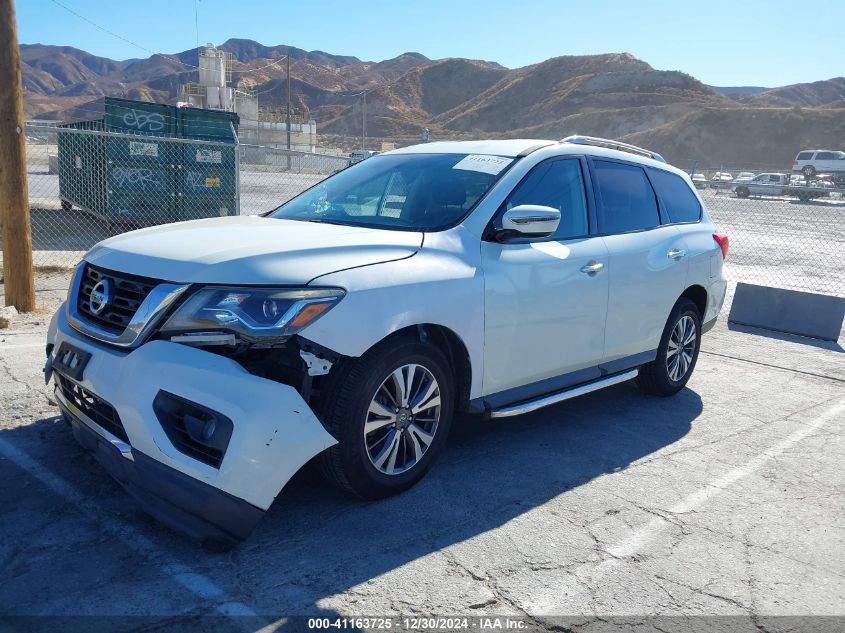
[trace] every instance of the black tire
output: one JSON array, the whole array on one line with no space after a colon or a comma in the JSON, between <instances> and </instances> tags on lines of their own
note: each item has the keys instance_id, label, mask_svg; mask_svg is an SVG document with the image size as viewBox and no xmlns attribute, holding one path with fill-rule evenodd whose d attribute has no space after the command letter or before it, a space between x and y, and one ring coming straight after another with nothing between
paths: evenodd
<instances>
[{"instance_id":1,"label":"black tire","mask_svg":"<svg viewBox=\"0 0 845 633\"><path fill-rule=\"evenodd\" d=\"M750 194L750 192L747 188L741 187L736 190L737 197L742 198L748 198Z\"/></svg>"},{"instance_id":2,"label":"black tire","mask_svg":"<svg viewBox=\"0 0 845 633\"><path fill-rule=\"evenodd\" d=\"M810 165L805 165L801 170L805 177L808 178L812 177L816 175L816 170L814 166Z\"/></svg>"},{"instance_id":3,"label":"black tire","mask_svg":"<svg viewBox=\"0 0 845 633\"><path fill-rule=\"evenodd\" d=\"M701 318L697 306L689 299L681 297L673 308L668 319L662 335L655 360L640 367L637 383L643 393L664 397L674 395L686 385L694 370L700 349L701 339ZM695 340L689 364L682 376L675 380L670 375L670 366L667 362L670 340L676 327L686 316L691 318L695 328Z\"/></svg>"},{"instance_id":4,"label":"black tire","mask_svg":"<svg viewBox=\"0 0 845 633\"><path fill-rule=\"evenodd\" d=\"M68 211L72 210L73 206L73 204L69 201L62 199L61 202L61 209L64 211Z\"/></svg>"},{"instance_id":5,"label":"black tire","mask_svg":"<svg viewBox=\"0 0 845 633\"><path fill-rule=\"evenodd\" d=\"M445 443L450 429L454 411L454 375L449 368L448 360L438 348L421 342L416 337L408 335L390 338L377 345L359 358L346 361L342 364L327 386L321 409L321 416L329 431L339 442L321 454L318 463L321 473L331 484L367 499L379 499L400 493L417 483L430 469ZM421 365L434 377L440 390L440 409L434 438L420 458L408 470L395 474L387 474L377 469L368 453L364 435L364 427L371 402L382 384L394 370L409 364Z\"/></svg>"}]
</instances>

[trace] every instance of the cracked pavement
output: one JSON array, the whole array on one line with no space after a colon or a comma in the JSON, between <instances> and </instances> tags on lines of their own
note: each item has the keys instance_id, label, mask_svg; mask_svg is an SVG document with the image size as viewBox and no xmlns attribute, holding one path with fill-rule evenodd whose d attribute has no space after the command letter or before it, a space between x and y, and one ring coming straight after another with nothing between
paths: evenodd
<instances>
[{"instance_id":1,"label":"cracked pavement","mask_svg":"<svg viewBox=\"0 0 845 633\"><path fill-rule=\"evenodd\" d=\"M845 459L845 355L841 347L720 325L708 334L690 386L672 399L645 398L629 383L507 421L458 420L443 456L422 483L400 497L366 503L329 488L308 468L295 477L246 543L225 555L209 553L153 521L77 446L52 405L41 374L48 309L16 320L10 330L0 330L0 442L30 459L30 469L0 450L0 611L4 615L153 615L180 624L210 612L243 609L270 624L285 615L517 615L538 628L554 629L556 615L596 623L615 616L712 616L845 615L845 481L841 470ZM64 296L65 279L60 276L39 279L39 302L53 308ZM125 630L139 627L132 619L121 621Z\"/></svg>"}]
</instances>

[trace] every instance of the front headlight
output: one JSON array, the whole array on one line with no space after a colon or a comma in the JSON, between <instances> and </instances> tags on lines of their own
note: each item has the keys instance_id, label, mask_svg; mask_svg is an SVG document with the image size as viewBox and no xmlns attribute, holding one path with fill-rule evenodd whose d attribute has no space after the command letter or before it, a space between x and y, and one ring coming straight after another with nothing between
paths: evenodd
<instances>
[{"instance_id":1,"label":"front headlight","mask_svg":"<svg viewBox=\"0 0 845 633\"><path fill-rule=\"evenodd\" d=\"M165 323L161 329L163 335L183 334L190 332L228 332L241 335L247 338L275 338L292 336L326 313L340 301L345 294L343 290L332 288L299 289L281 288L254 288L204 287L189 297Z\"/></svg>"}]
</instances>

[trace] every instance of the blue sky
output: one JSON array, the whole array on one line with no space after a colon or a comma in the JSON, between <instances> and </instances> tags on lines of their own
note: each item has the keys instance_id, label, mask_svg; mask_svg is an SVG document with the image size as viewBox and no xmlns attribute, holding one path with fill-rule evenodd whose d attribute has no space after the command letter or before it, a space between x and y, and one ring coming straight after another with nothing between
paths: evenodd
<instances>
[{"instance_id":1,"label":"blue sky","mask_svg":"<svg viewBox=\"0 0 845 633\"><path fill-rule=\"evenodd\" d=\"M659 0L352 0L75 0L58 0L95 23L147 49L159 52L178 52L206 42L221 43L231 37L249 38L268 45L285 44L377 61L413 50L432 58L465 57L495 61L511 68L559 56L627 51L662 70L682 70L711 85L751 85L774 86L824 79L845 74L845 50L843 46L844 0L816 0L808 5L777 0L700 0L696 2ZM16 0L20 42L74 46L98 55L121 59L148 56L148 52L95 28L49 0Z\"/></svg>"}]
</instances>

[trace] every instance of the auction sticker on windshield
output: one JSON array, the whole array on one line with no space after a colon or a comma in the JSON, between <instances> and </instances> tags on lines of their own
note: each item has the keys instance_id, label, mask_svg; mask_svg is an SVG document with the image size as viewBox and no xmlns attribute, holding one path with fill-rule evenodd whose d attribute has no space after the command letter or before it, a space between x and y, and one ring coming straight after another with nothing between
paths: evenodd
<instances>
[{"instance_id":1,"label":"auction sticker on windshield","mask_svg":"<svg viewBox=\"0 0 845 633\"><path fill-rule=\"evenodd\" d=\"M453 166L453 169L459 169L480 172L495 175L501 172L507 165L511 163L512 159L498 156L486 155L468 155Z\"/></svg>"}]
</instances>

